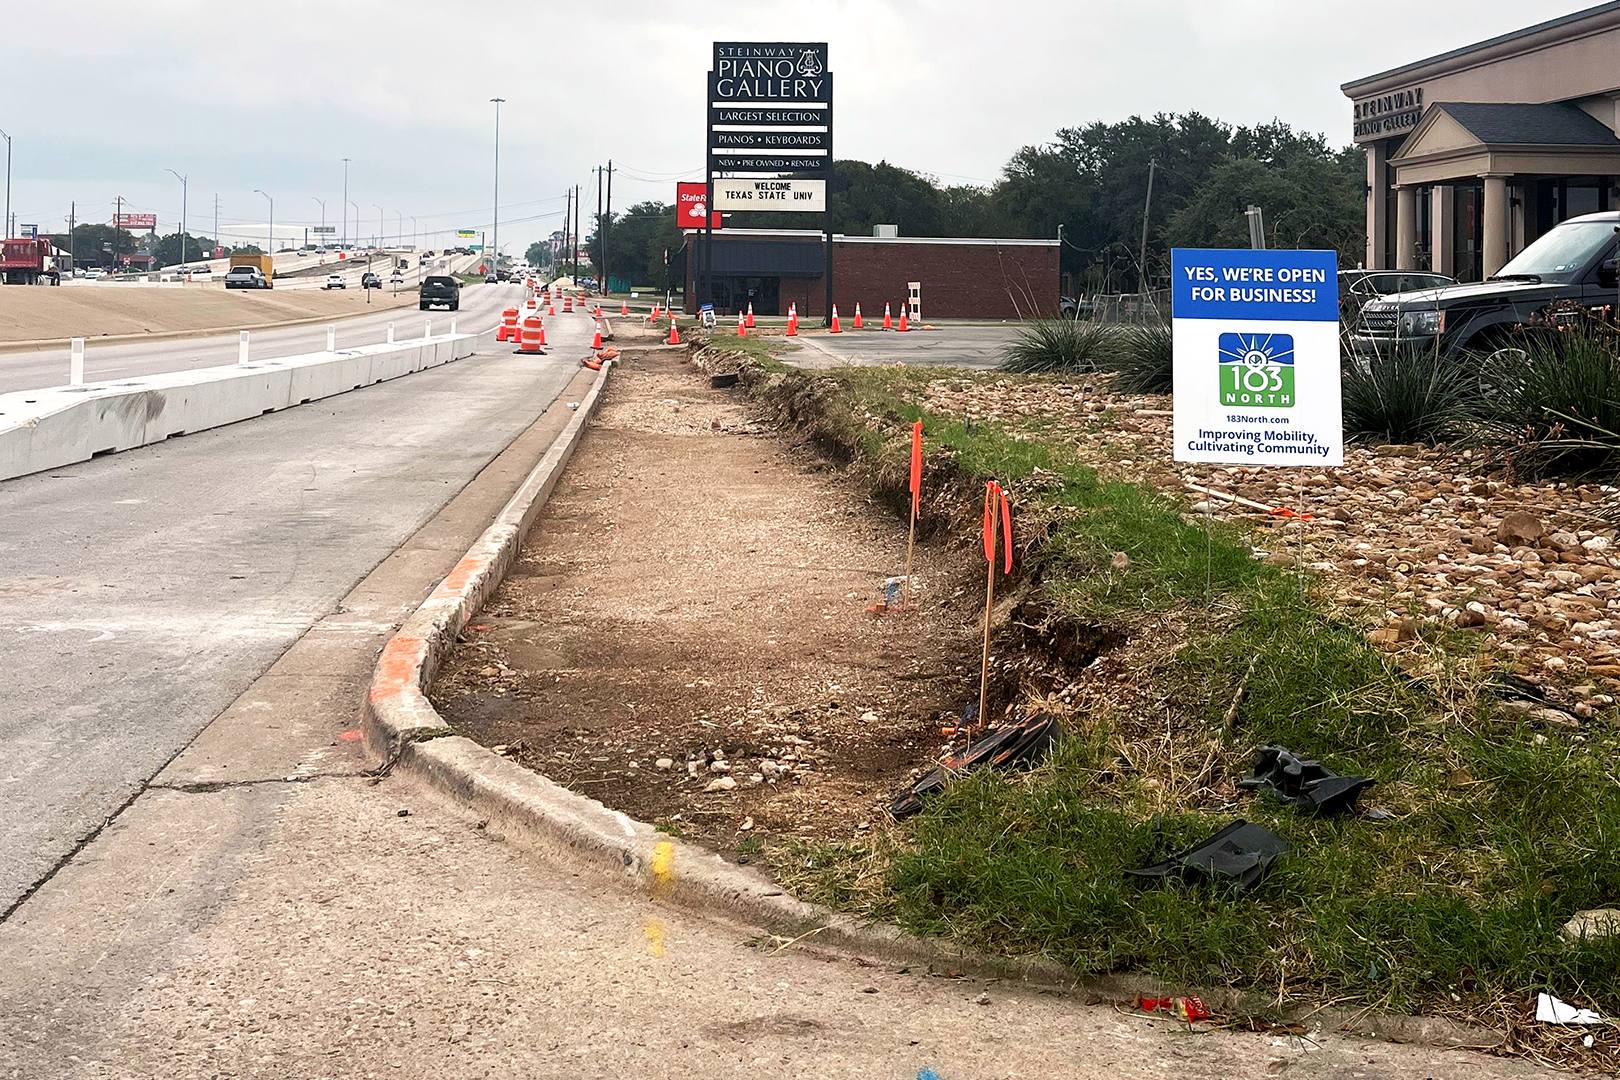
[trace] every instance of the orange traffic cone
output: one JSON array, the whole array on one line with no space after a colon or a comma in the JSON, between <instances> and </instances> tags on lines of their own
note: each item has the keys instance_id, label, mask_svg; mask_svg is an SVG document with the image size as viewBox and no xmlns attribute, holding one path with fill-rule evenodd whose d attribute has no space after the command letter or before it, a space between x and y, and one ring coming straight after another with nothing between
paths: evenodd
<instances>
[{"instance_id":1,"label":"orange traffic cone","mask_svg":"<svg viewBox=\"0 0 1620 1080\"><path fill-rule=\"evenodd\" d=\"M747 335L745 317L743 313L739 310L737 328L737 337L744 339Z\"/></svg>"},{"instance_id":2,"label":"orange traffic cone","mask_svg":"<svg viewBox=\"0 0 1620 1080\"><path fill-rule=\"evenodd\" d=\"M595 318L600 319L603 313L600 301L598 301L595 308L594 315Z\"/></svg>"},{"instance_id":3,"label":"orange traffic cone","mask_svg":"<svg viewBox=\"0 0 1620 1080\"><path fill-rule=\"evenodd\" d=\"M746 319L745 324L747 328L753 328L755 324L754 319L754 314L751 301L747 305Z\"/></svg>"},{"instance_id":4,"label":"orange traffic cone","mask_svg":"<svg viewBox=\"0 0 1620 1080\"><path fill-rule=\"evenodd\" d=\"M548 305L547 316L556 316L555 303L552 301L548 301Z\"/></svg>"},{"instance_id":5,"label":"orange traffic cone","mask_svg":"<svg viewBox=\"0 0 1620 1080\"><path fill-rule=\"evenodd\" d=\"M785 336L797 336L797 319L795 307L790 306Z\"/></svg>"},{"instance_id":6,"label":"orange traffic cone","mask_svg":"<svg viewBox=\"0 0 1620 1080\"><path fill-rule=\"evenodd\" d=\"M882 327L883 330L890 330L893 326L891 312L891 304L886 301Z\"/></svg>"},{"instance_id":7,"label":"orange traffic cone","mask_svg":"<svg viewBox=\"0 0 1620 1080\"><path fill-rule=\"evenodd\" d=\"M836 305L834 304L831 310L831 320L829 333L842 333Z\"/></svg>"},{"instance_id":8,"label":"orange traffic cone","mask_svg":"<svg viewBox=\"0 0 1620 1080\"><path fill-rule=\"evenodd\" d=\"M670 312L670 319L669 332L667 344L672 345L676 345L680 344L676 321L673 312Z\"/></svg>"},{"instance_id":9,"label":"orange traffic cone","mask_svg":"<svg viewBox=\"0 0 1620 1080\"><path fill-rule=\"evenodd\" d=\"M602 334L602 328L599 318L595 325L595 331L591 349L600 349L603 347Z\"/></svg>"},{"instance_id":10,"label":"orange traffic cone","mask_svg":"<svg viewBox=\"0 0 1620 1080\"><path fill-rule=\"evenodd\" d=\"M660 304L655 301L649 316L649 321L656 322L660 316Z\"/></svg>"},{"instance_id":11,"label":"orange traffic cone","mask_svg":"<svg viewBox=\"0 0 1620 1080\"><path fill-rule=\"evenodd\" d=\"M629 313L627 300L621 301L621 317L627 317Z\"/></svg>"},{"instance_id":12,"label":"orange traffic cone","mask_svg":"<svg viewBox=\"0 0 1620 1080\"><path fill-rule=\"evenodd\" d=\"M858 301L855 306L855 312L853 322L853 329L861 329L863 325L861 308Z\"/></svg>"},{"instance_id":13,"label":"orange traffic cone","mask_svg":"<svg viewBox=\"0 0 1620 1080\"><path fill-rule=\"evenodd\" d=\"M908 322L908 309L909 305L903 305L898 326L898 332L908 332L910 328Z\"/></svg>"},{"instance_id":14,"label":"orange traffic cone","mask_svg":"<svg viewBox=\"0 0 1620 1080\"><path fill-rule=\"evenodd\" d=\"M539 334L539 345L544 346L546 345L546 339L544 327L544 320L541 318L538 332Z\"/></svg>"}]
</instances>

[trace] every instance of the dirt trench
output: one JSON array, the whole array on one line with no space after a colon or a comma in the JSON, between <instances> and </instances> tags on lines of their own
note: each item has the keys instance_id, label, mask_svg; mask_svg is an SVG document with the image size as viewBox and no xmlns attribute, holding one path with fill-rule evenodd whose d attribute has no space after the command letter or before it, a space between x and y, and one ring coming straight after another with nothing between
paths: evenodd
<instances>
[{"instance_id":1,"label":"dirt trench","mask_svg":"<svg viewBox=\"0 0 1620 1080\"><path fill-rule=\"evenodd\" d=\"M752 414L740 388L716 390L678 354L627 351L595 418L508 577L439 677L432 698L449 723L477 740L606 805L730 851L746 851L766 835L848 840L875 823L898 788L934 761L945 743L940 728L976 697L981 606L969 553L919 545L914 608L870 613L906 562L906 529L791 432L777 433Z\"/></svg>"}]
</instances>

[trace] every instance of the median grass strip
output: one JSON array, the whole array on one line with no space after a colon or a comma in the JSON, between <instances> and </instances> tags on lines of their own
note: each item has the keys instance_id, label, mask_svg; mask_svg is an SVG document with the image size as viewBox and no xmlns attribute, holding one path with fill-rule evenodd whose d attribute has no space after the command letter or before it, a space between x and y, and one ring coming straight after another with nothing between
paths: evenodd
<instances>
[{"instance_id":1,"label":"median grass strip","mask_svg":"<svg viewBox=\"0 0 1620 1080\"><path fill-rule=\"evenodd\" d=\"M968 422L915 405L941 373L891 368L801 372L773 368L744 371L752 396L810 435L903 513L907 426L922 419L929 464L930 515L962 541L972 539L984 479L997 478L1016 494L1022 563L1011 593L1109 646L1067 685L1028 679L1008 692L1061 718L1067 735L1048 763L1028 774L960 777L918 817L858 844L788 844L761 856L800 895L1005 954L1042 954L1090 972L1142 971L1190 986L1229 986L1262 991L1278 1002L1332 1002L1517 1023L1539 989L1610 1012L1620 1010L1620 942L1566 943L1558 931L1577 910L1620 905L1620 785L1614 716L1600 716L1573 730L1504 711L1488 691L1489 664L1461 633L1426 641L1426 664L1402 669L1368 643L1362 628L1333 620L1290 571L1257 560L1244 531L1189 518L1181 497L1139 484L1101 479L1033 421ZM1122 875L1199 841L1240 816L1286 836L1294 850L1247 894L1178 884L1144 889ZM1281 744L1334 770L1377 778L1364 800L1392 816L1314 819L1233 786L1262 744ZM1598 1034L1598 1052L1613 1054L1611 1031ZM1004 624L998 644L1010 649L1012 627ZM995 378L950 371L951 380Z\"/></svg>"}]
</instances>

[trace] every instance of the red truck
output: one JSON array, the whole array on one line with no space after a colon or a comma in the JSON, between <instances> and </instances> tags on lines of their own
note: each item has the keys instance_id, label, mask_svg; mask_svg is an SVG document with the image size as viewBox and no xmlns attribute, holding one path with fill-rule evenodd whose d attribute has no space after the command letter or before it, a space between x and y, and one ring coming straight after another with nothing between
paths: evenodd
<instances>
[{"instance_id":1,"label":"red truck","mask_svg":"<svg viewBox=\"0 0 1620 1080\"><path fill-rule=\"evenodd\" d=\"M60 285L60 275L50 254L50 242L46 239L7 239L0 243L0 272L3 276L5 284L36 284L42 276L52 285Z\"/></svg>"}]
</instances>

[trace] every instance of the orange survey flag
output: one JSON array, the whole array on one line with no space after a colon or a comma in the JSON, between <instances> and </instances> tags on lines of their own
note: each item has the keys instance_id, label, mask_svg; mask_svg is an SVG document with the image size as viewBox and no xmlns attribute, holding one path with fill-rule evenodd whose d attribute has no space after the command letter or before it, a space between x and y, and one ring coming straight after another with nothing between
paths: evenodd
<instances>
[{"instance_id":1,"label":"orange survey flag","mask_svg":"<svg viewBox=\"0 0 1620 1080\"><path fill-rule=\"evenodd\" d=\"M983 540L984 552L988 563L995 564L995 495L997 488L995 481L988 481L985 495L983 525Z\"/></svg>"},{"instance_id":2,"label":"orange survey flag","mask_svg":"<svg viewBox=\"0 0 1620 1080\"><path fill-rule=\"evenodd\" d=\"M920 503L920 496L922 477L922 422L918 420L913 424L910 470L910 489L912 497L912 509L914 513L918 510Z\"/></svg>"},{"instance_id":3,"label":"orange survey flag","mask_svg":"<svg viewBox=\"0 0 1620 1080\"><path fill-rule=\"evenodd\" d=\"M1000 504L1003 527L1002 534L1002 541L1004 549L1005 564L1004 573L1011 573L1013 566L1013 552L1012 529L1009 500L1004 490L1000 489L998 484L997 490L1000 500Z\"/></svg>"}]
</instances>

